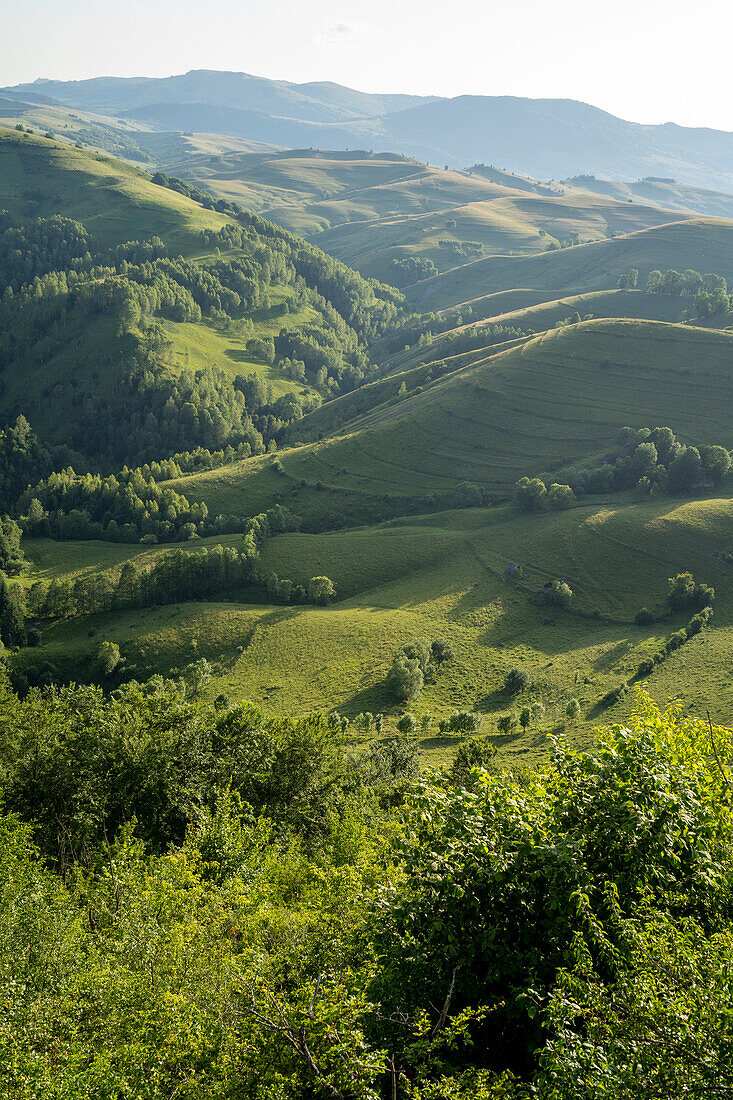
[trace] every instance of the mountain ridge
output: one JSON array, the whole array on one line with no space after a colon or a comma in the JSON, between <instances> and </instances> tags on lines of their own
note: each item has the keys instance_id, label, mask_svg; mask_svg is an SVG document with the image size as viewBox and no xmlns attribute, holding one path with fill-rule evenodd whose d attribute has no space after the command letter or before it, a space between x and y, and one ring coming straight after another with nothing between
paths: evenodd
<instances>
[{"instance_id":1,"label":"mountain ridge","mask_svg":"<svg viewBox=\"0 0 733 1100\"><path fill-rule=\"evenodd\" d=\"M733 132L681 126L674 122L643 124L622 119L596 106L572 99L466 95L449 98L366 93L329 82L312 81L300 84L241 73L193 70L181 75L157 78L102 77L70 82L47 80L0 89L11 97L51 97L63 105L139 120L158 130L211 131L279 146L341 149L378 148L419 158L433 164L459 167L485 162L540 179L559 179L583 173L621 180L652 175L674 178L676 182L733 192Z\"/></svg>"}]
</instances>

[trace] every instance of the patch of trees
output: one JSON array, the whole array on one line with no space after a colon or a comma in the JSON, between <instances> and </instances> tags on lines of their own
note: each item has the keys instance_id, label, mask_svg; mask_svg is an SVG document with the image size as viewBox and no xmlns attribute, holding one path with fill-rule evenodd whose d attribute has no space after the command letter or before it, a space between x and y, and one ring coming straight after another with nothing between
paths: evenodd
<instances>
[{"instance_id":1,"label":"patch of trees","mask_svg":"<svg viewBox=\"0 0 733 1100\"><path fill-rule=\"evenodd\" d=\"M260 574L257 570L257 557L253 558L248 548L213 546L196 552L179 549L160 554L149 568L140 568L134 559L125 562L116 577L108 573L92 573L72 582L56 578L48 585L39 581L32 586L28 595L27 613L35 619L72 617L140 607L163 606L182 602L212 600L246 588L250 597L285 604L314 604L323 606L335 598L336 588L327 576L312 577L306 587L272 574Z\"/></svg>"},{"instance_id":2,"label":"patch of trees","mask_svg":"<svg viewBox=\"0 0 733 1100\"><path fill-rule=\"evenodd\" d=\"M582 243L580 236L577 234L571 234L568 238L561 240L554 239L549 242L545 250L548 251L559 250L577 246Z\"/></svg>"},{"instance_id":3,"label":"patch of trees","mask_svg":"<svg viewBox=\"0 0 733 1100\"><path fill-rule=\"evenodd\" d=\"M0 571L7 575L16 575L22 572L28 567L21 544L22 531L19 525L8 515L2 515L0 519Z\"/></svg>"},{"instance_id":4,"label":"patch of trees","mask_svg":"<svg viewBox=\"0 0 733 1100\"><path fill-rule=\"evenodd\" d=\"M395 284L400 287L404 287L420 281L437 275L438 270L434 262L427 257L410 256L402 258L394 258L390 266L390 275Z\"/></svg>"},{"instance_id":5,"label":"patch of trees","mask_svg":"<svg viewBox=\"0 0 733 1100\"><path fill-rule=\"evenodd\" d=\"M623 427L617 436L617 450L606 454L601 465L567 474L571 489L576 495L601 493L632 489L641 497L670 492L686 493L720 485L728 476L733 465L730 452L725 447L717 445L692 446L681 443L669 427L639 428ZM543 498L539 479L522 479L523 488L519 501L528 501L534 507L542 507Z\"/></svg>"},{"instance_id":6,"label":"patch of trees","mask_svg":"<svg viewBox=\"0 0 733 1100\"><path fill-rule=\"evenodd\" d=\"M514 486L513 499L515 506L521 511L540 511L548 508L552 510L564 510L571 507L575 502L575 495L570 485L559 483L552 483L548 488L544 481L539 478L522 477Z\"/></svg>"},{"instance_id":7,"label":"patch of trees","mask_svg":"<svg viewBox=\"0 0 733 1100\"><path fill-rule=\"evenodd\" d=\"M17 506L24 533L33 537L48 537L61 540L98 539L120 542L150 542L183 540L209 533L208 509L205 503L192 503L168 486L161 488L152 475L125 467L116 475L76 474L72 468L52 474L46 479L29 488L20 497ZM165 464L157 464L161 474L166 473Z\"/></svg>"},{"instance_id":8,"label":"patch of trees","mask_svg":"<svg viewBox=\"0 0 733 1100\"><path fill-rule=\"evenodd\" d=\"M435 354L445 358L464 352L495 345L507 341L521 338L529 334L526 331L509 325L483 325L477 324L453 331L435 338Z\"/></svg>"},{"instance_id":9,"label":"patch of trees","mask_svg":"<svg viewBox=\"0 0 733 1100\"><path fill-rule=\"evenodd\" d=\"M690 297L694 299L695 313L700 317L707 317L729 310L731 301L726 280L723 276L710 273L703 274L691 268L681 273L671 268L664 273L655 269L649 275L646 286L647 293Z\"/></svg>"},{"instance_id":10,"label":"patch of trees","mask_svg":"<svg viewBox=\"0 0 733 1100\"><path fill-rule=\"evenodd\" d=\"M472 241L459 241L451 239L439 239L438 244L439 248L453 256L468 258L474 258L482 256L484 252L484 246L482 242Z\"/></svg>"},{"instance_id":11,"label":"patch of trees","mask_svg":"<svg viewBox=\"0 0 733 1100\"><path fill-rule=\"evenodd\" d=\"M51 272L74 267L77 261L91 263L91 254L97 251L95 241L81 223L59 215L48 218L35 218L18 225L7 210L0 210L0 294L12 301L14 293L37 277Z\"/></svg>"},{"instance_id":12,"label":"patch of trees","mask_svg":"<svg viewBox=\"0 0 733 1100\"><path fill-rule=\"evenodd\" d=\"M396 702L406 702L417 698L425 685L434 681L443 664L451 660L454 655L452 647L448 641L440 637L430 642L426 637L419 637L403 646L395 656L385 682L387 690Z\"/></svg>"},{"instance_id":13,"label":"patch of trees","mask_svg":"<svg viewBox=\"0 0 733 1100\"><path fill-rule=\"evenodd\" d=\"M638 284L639 272L637 268L633 268L619 276L617 283L617 289L632 289L636 288Z\"/></svg>"}]
</instances>

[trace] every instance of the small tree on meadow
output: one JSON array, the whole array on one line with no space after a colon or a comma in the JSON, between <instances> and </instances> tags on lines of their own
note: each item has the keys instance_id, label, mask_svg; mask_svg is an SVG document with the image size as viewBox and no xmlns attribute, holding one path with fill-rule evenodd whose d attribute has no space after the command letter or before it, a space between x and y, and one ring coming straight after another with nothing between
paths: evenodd
<instances>
[{"instance_id":1,"label":"small tree on meadow","mask_svg":"<svg viewBox=\"0 0 733 1100\"><path fill-rule=\"evenodd\" d=\"M120 665L122 659L120 649L118 644L110 641L103 641L100 646L97 655L97 665L102 675L106 678L110 677Z\"/></svg>"},{"instance_id":2,"label":"small tree on meadow","mask_svg":"<svg viewBox=\"0 0 733 1100\"><path fill-rule=\"evenodd\" d=\"M522 669L515 667L510 670L505 679L504 687L507 693L514 695L521 693L530 686L530 679L528 674Z\"/></svg>"},{"instance_id":3,"label":"small tree on meadow","mask_svg":"<svg viewBox=\"0 0 733 1100\"><path fill-rule=\"evenodd\" d=\"M522 511L539 511L544 506L547 494L547 490L543 481L538 478L523 477L514 485L513 498L515 506Z\"/></svg>"},{"instance_id":4,"label":"small tree on meadow","mask_svg":"<svg viewBox=\"0 0 733 1100\"><path fill-rule=\"evenodd\" d=\"M308 595L310 600L315 603L326 606L336 595L336 588L333 582L326 576L315 576L310 579L308 583Z\"/></svg>"},{"instance_id":5,"label":"small tree on meadow","mask_svg":"<svg viewBox=\"0 0 733 1100\"><path fill-rule=\"evenodd\" d=\"M554 510L565 510L571 507L575 502L575 495L571 487L567 484L555 483L551 485L547 495L547 503L550 508Z\"/></svg>"},{"instance_id":6,"label":"small tree on meadow","mask_svg":"<svg viewBox=\"0 0 733 1100\"><path fill-rule=\"evenodd\" d=\"M570 721L577 721L581 714L581 708L578 700L572 697L569 701L566 707L566 715Z\"/></svg>"},{"instance_id":7,"label":"small tree on meadow","mask_svg":"<svg viewBox=\"0 0 733 1100\"><path fill-rule=\"evenodd\" d=\"M409 658L403 653L398 653L395 658L386 679L386 688L397 702L406 702L416 698L420 693L424 685L424 679L419 661L415 658Z\"/></svg>"},{"instance_id":8,"label":"small tree on meadow","mask_svg":"<svg viewBox=\"0 0 733 1100\"><path fill-rule=\"evenodd\" d=\"M414 714L407 712L397 721L397 729L404 737L415 733L417 729L418 723Z\"/></svg>"},{"instance_id":9,"label":"small tree on meadow","mask_svg":"<svg viewBox=\"0 0 733 1100\"><path fill-rule=\"evenodd\" d=\"M198 696L212 680L213 676L213 670L211 664L207 659L202 657L188 666L185 670L185 678L192 696Z\"/></svg>"},{"instance_id":10,"label":"small tree on meadow","mask_svg":"<svg viewBox=\"0 0 733 1100\"><path fill-rule=\"evenodd\" d=\"M538 702L530 704L531 721L536 724L544 718L545 713L545 709L544 705Z\"/></svg>"},{"instance_id":11,"label":"small tree on meadow","mask_svg":"<svg viewBox=\"0 0 733 1100\"><path fill-rule=\"evenodd\" d=\"M555 579L546 591L547 599L550 604L564 610L568 609L571 605L573 597L573 591L567 583L561 580Z\"/></svg>"},{"instance_id":12,"label":"small tree on meadow","mask_svg":"<svg viewBox=\"0 0 733 1100\"><path fill-rule=\"evenodd\" d=\"M482 503L482 495L480 487L476 484L471 482L462 482L457 487L453 495L453 506L458 508L479 507Z\"/></svg>"},{"instance_id":13,"label":"small tree on meadow","mask_svg":"<svg viewBox=\"0 0 733 1100\"><path fill-rule=\"evenodd\" d=\"M519 723L525 732L531 721L531 711L529 706L525 706L520 712L519 717Z\"/></svg>"}]
</instances>

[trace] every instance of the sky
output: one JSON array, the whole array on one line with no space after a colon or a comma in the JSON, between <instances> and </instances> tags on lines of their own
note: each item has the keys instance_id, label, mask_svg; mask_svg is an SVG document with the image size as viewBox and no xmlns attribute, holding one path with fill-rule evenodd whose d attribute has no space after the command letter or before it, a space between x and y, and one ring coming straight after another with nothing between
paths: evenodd
<instances>
[{"instance_id":1,"label":"sky","mask_svg":"<svg viewBox=\"0 0 733 1100\"><path fill-rule=\"evenodd\" d=\"M508 95L581 99L626 119L648 123L668 122L733 130L733 98L730 79L733 6L728 0L465 0L227 0L0 0L0 84L7 85L43 78L82 79L97 76L165 76L201 68L240 71L297 82L326 79L366 91L443 95Z\"/></svg>"}]
</instances>

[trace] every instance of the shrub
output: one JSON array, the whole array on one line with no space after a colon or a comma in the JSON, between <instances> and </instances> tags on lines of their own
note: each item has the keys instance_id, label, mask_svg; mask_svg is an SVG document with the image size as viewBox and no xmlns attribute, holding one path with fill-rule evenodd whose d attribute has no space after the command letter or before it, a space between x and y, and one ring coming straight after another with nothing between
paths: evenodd
<instances>
[{"instance_id":1,"label":"shrub","mask_svg":"<svg viewBox=\"0 0 733 1100\"><path fill-rule=\"evenodd\" d=\"M457 786L465 787L472 769L484 769L492 761L496 754L496 747L487 736L470 738L464 741L459 745L447 774L450 781Z\"/></svg>"},{"instance_id":2,"label":"shrub","mask_svg":"<svg viewBox=\"0 0 733 1100\"><path fill-rule=\"evenodd\" d=\"M581 715L581 709L579 701L575 698L571 698L567 704L565 713L568 718L573 721L577 720Z\"/></svg>"},{"instance_id":3,"label":"shrub","mask_svg":"<svg viewBox=\"0 0 733 1100\"><path fill-rule=\"evenodd\" d=\"M336 588L333 582L326 576L317 576L311 578L308 583L308 595L310 600L323 606L327 605L336 595Z\"/></svg>"},{"instance_id":4,"label":"shrub","mask_svg":"<svg viewBox=\"0 0 733 1100\"><path fill-rule=\"evenodd\" d=\"M505 679L504 686L506 692L512 695L516 695L527 689L530 685L530 679L528 674L524 670L515 667L510 670Z\"/></svg>"},{"instance_id":5,"label":"shrub","mask_svg":"<svg viewBox=\"0 0 733 1100\"><path fill-rule=\"evenodd\" d=\"M645 607L641 607L637 612L635 616L635 623L639 626L648 626L653 624L655 620L655 617L652 611Z\"/></svg>"},{"instance_id":6,"label":"shrub","mask_svg":"<svg viewBox=\"0 0 733 1100\"><path fill-rule=\"evenodd\" d=\"M424 686L424 677L418 660L409 658L403 653L399 653L395 658L386 679L386 688L397 702L405 702L417 697Z\"/></svg>"},{"instance_id":7,"label":"shrub","mask_svg":"<svg viewBox=\"0 0 733 1100\"><path fill-rule=\"evenodd\" d=\"M482 505L482 493L480 488L477 484L469 482L462 482L457 487L453 495L452 502L454 507L459 508L476 507Z\"/></svg>"},{"instance_id":8,"label":"shrub","mask_svg":"<svg viewBox=\"0 0 733 1100\"><path fill-rule=\"evenodd\" d=\"M652 672L655 666L655 662L653 658L649 657L650 658L644 658L639 664L637 670L637 677L646 677Z\"/></svg>"},{"instance_id":9,"label":"shrub","mask_svg":"<svg viewBox=\"0 0 733 1100\"><path fill-rule=\"evenodd\" d=\"M407 712L401 716L397 723L397 730L404 736L415 733L418 726L417 720L414 714Z\"/></svg>"},{"instance_id":10,"label":"shrub","mask_svg":"<svg viewBox=\"0 0 733 1100\"><path fill-rule=\"evenodd\" d=\"M115 642L103 641L98 651L96 660L98 669L104 677L110 677L120 664L122 659L119 646Z\"/></svg>"},{"instance_id":11,"label":"shrub","mask_svg":"<svg viewBox=\"0 0 733 1100\"><path fill-rule=\"evenodd\" d=\"M571 605L573 597L573 591L568 584L564 581L557 579L544 589L545 595L548 603L561 609L568 609Z\"/></svg>"},{"instance_id":12,"label":"shrub","mask_svg":"<svg viewBox=\"0 0 733 1100\"><path fill-rule=\"evenodd\" d=\"M445 662L452 660L454 656L454 651L450 643L446 639L438 638L431 643L431 656L433 661L439 665Z\"/></svg>"},{"instance_id":13,"label":"shrub","mask_svg":"<svg viewBox=\"0 0 733 1100\"><path fill-rule=\"evenodd\" d=\"M455 711L451 715L448 721L448 730L451 732L468 733L472 734L477 733L481 727L483 720L483 715L474 712L464 711Z\"/></svg>"}]
</instances>

